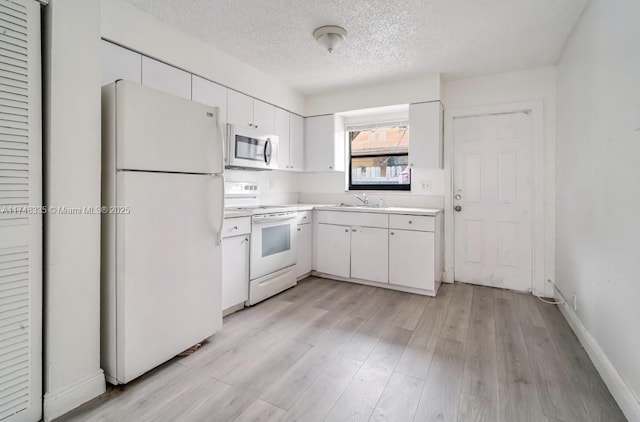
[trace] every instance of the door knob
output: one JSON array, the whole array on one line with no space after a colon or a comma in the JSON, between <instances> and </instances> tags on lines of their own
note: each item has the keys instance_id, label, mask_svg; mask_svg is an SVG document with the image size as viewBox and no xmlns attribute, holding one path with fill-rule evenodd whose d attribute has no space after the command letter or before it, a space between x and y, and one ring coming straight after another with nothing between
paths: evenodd
<instances>
[{"instance_id":1,"label":"door knob","mask_svg":"<svg viewBox=\"0 0 640 422\"><path fill-rule=\"evenodd\" d=\"M456 205L454 208L454 209L456 212L460 212L462 209L463 208L459 205Z\"/></svg>"}]
</instances>

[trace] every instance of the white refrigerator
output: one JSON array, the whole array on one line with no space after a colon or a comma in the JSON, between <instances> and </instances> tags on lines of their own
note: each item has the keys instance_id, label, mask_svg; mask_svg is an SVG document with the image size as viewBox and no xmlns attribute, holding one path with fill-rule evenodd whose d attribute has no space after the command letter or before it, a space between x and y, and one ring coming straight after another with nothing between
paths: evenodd
<instances>
[{"instance_id":1,"label":"white refrigerator","mask_svg":"<svg viewBox=\"0 0 640 422\"><path fill-rule=\"evenodd\" d=\"M127 383L218 331L222 325L221 292L221 229L224 216L223 141L217 108L197 103L127 81L118 81L102 88L103 166L102 219L101 363L109 382L115 384Z\"/></svg>"}]
</instances>

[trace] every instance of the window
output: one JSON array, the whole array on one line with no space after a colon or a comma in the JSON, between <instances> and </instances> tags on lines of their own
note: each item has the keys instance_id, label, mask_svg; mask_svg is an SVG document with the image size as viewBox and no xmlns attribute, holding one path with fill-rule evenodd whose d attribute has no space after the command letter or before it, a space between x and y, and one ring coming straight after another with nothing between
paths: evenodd
<instances>
[{"instance_id":1,"label":"window","mask_svg":"<svg viewBox=\"0 0 640 422\"><path fill-rule=\"evenodd\" d=\"M408 159L409 135L409 128L407 123L398 123L366 128L348 128L349 154L350 159L349 178L349 190L410 190L410 172Z\"/></svg>"}]
</instances>

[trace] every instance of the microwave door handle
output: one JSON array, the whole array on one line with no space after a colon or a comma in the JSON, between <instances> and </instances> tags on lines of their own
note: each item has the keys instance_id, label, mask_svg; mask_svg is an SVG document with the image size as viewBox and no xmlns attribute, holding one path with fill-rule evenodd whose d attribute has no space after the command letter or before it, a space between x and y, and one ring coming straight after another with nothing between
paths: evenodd
<instances>
[{"instance_id":1,"label":"microwave door handle","mask_svg":"<svg viewBox=\"0 0 640 422\"><path fill-rule=\"evenodd\" d=\"M271 146L271 140L267 139L265 143L264 152L264 160L267 165L270 165L272 153Z\"/></svg>"}]
</instances>

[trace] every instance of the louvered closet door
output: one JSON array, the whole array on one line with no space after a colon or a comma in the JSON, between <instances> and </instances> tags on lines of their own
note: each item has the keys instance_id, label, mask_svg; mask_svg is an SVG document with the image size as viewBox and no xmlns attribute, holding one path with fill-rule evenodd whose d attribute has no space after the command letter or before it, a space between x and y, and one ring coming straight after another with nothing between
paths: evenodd
<instances>
[{"instance_id":1,"label":"louvered closet door","mask_svg":"<svg viewBox=\"0 0 640 422\"><path fill-rule=\"evenodd\" d=\"M42 203L41 152L40 6L35 0L0 0L0 422L35 421L40 420L42 403L42 216L39 208Z\"/></svg>"}]
</instances>

